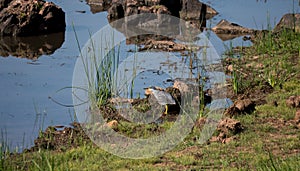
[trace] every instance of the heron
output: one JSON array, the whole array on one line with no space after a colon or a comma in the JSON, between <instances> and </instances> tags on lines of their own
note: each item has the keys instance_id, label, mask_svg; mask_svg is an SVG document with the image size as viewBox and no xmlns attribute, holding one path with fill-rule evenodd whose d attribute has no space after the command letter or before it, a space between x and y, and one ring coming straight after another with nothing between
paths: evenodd
<instances>
[{"instance_id":1,"label":"heron","mask_svg":"<svg viewBox=\"0 0 300 171\"><path fill-rule=\"evenodd\" d=\"M150 94L154 95L155 99L157 100L160 105L165 105L165 110L164 114L167 115L168 113L168 104L174 104L172 105L176 104L175 100L174 99L171 95L171 94L167 92L163 89L159 87L155 87L154 86L145 88L144 87L145 91L145 95L152 95Z\"/></svg>"}]
</instances>

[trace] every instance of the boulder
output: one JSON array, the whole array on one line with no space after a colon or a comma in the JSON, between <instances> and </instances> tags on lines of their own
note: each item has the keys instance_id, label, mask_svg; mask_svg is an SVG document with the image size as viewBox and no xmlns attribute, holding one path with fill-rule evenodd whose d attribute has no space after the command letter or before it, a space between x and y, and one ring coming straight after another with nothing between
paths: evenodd
<instances>
[{"instance_id":1,"label":"boulder","mask_svg":"<svg viewBox=\"0 0 300 171\"><path fill-rule=\"evenodd\" d=\"M65 31L66 24L65 23L65 14L61 8L51 2L46 2L42 0L14 0L5 8L0 11L0 36L28 36L46 34L52 33L61 32Z\"/></svg>"},{"instance_id":2,"label":"boulder","mask_svg":"<svg viewBox=\"0 0 300 171\"><path fill-rule=\"evenodd\" d=\"M288 29L293 30L299 33L300 33L300 13L293 14L289 13L290 14L285 14L281 19L277 25L275 27L273 31L274 32L280 32L285 29Z\"/></svg>"}]
</instances>

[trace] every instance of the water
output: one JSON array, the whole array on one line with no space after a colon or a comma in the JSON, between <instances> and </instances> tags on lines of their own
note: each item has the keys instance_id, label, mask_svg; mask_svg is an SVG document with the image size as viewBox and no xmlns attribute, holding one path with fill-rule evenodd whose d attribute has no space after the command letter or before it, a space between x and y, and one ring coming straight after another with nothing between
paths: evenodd
<instances>
[{"instance_id":1,"label":"water","mask_svg":"<svg viewBox=\"0 0 300 171\"><path fill-rule=\"evenodd\" d=\"M63 104L72 104L72 98L71 89L61 89L72 85L72 81L74 66L78 56L79 52L74 34L73 27L75 28L81 48L89 38L89 34L93 34L108 24L106 17L108 13L104 12L94 14L90 11L90 7L84 2L69 0L53 0L53 2L62 7L66 14L66 31L59 46L47 55L43 55L35 59L20 58L10 55L7 57L0 57L0 131L1 129L0 143L4 141L13 149L18 146L20 148L29 147L33 144L33 140L37 135L39 129L43 129L50 125L67 125L74 120L74 112L73 108L60 105L52 101L49 96ZM243 26L256 29L267 29L268 25L273 28L275 25L285 13L296 12L300 12L298 3L291 0L271 0L266 2L253 0L225 0L221 1L213 0L203 0L219 12L219 14L206 23L212 27L222 19L237 23ZM242 42L241 37L230 41L223 42L215 35L211 33L210 38L216 49L221 54L231 42L234 45L250 45L250 42ZM163 75L155 79L155 72L150 71L151 78L147 79L143 72L139 76L142 81L134 84L141 86L158 79L160 83L169 77ZM85 13L77 12L79 11L85 11ZM143 92L136 92L137 95Z\"/></svg>"}]
</instances>

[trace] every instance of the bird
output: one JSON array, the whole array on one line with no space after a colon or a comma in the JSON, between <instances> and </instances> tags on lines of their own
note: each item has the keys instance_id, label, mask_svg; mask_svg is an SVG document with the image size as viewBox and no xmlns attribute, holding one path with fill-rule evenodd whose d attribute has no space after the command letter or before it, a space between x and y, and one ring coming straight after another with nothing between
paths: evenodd
<instances>
[{"instance_id":1,"label":"bird","mask_svg":"<svg viewBox=\"0 0 300 171\"><path fill-rule=\"evenodd\" d=\"M145 95L149 96L150 95L152 94L158 102L161 105L165 105L165 110L164 114L167 115L168 113L168 105L171 104L175 105L176 103L174 99L171 95L172 94L170 94L163 89L159 87L156 87L152 86L150 87L144 88L145 90Z\"/></svg>"}]
</instances>

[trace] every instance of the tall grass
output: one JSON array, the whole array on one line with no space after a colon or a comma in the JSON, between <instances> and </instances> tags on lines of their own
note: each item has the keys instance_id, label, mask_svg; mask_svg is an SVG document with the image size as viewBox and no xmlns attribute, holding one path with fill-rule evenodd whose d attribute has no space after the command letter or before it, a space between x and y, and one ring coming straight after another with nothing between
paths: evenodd
<instances>
[{"instance_id":1,"label":"tall grass","mask_svg":"<svg viewBox=\"0 0 300 171\"><path fill-rule=\"evenodd\" d=\"M78 48L80 52L80 57L84 67L84 71L88 82L89 101L90 99L92 106L103 106L108 103L108 99L112 97L115 90L115 85L114 74L118 66L120 53L120 46L113 47L115 42L102 40L108 43L103 47L95 47L98 46L103 46L101 45L95 44L94 39L90 33L90 38L89 42L90 44L89 51L91 51L89 54L91 56L84 56L88 54L84 54L83 55L80 45L76 32L74 26L73 29ZM106 52L97 52L98 49L105 49ZM96 56L99 54L106 54L106 56ZM114 41L113 35L111 35ZM105 39L104 35L104 37L100 39Z\"/></svg>"}]
</instances>

